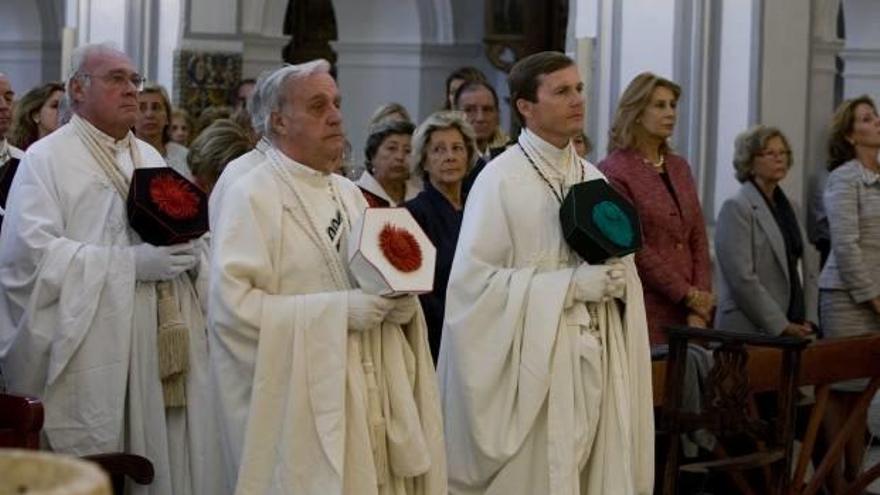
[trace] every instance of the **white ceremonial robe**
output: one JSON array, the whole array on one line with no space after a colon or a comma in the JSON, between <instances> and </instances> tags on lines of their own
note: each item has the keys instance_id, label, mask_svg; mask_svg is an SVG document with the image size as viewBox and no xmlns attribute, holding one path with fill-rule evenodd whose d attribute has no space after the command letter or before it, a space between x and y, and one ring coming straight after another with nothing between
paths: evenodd
<instances>
[{"instance_id":1,"label":"white ceremonial robe","mask_svg":"<svg viewBox=\"0 0 880 495\"><path fill-rule=\"evenodd\" d=\"M0 361L11 392L37 396L45 405L44 437L52 450L78 456L122 451L147 457L155 468L155 479L150 486L133 485L132 493L164 495L214 494L220 461L215 441L216 424L208 395L209 379L206 325L188 272L173 280L185 323L191 331L186 408L165 409L157 361L157 301L154 283L136 282L134 253L130 246L139 242L127 224L126 205L77 134L71 123L30 146L14 180L0 242ZM156 166L164 163L154 148L135 139L146 164ZM127 177L134 170L128 148L116 146L114 153ZM102 135L107 145L112 146L112 138Z\"/></svg>"},{"instance_id":2,"label":"white ceremonial robe","mask_svg":"<svg viewBox=\"0 0 880 495\"><path fill-rule=\"evenodd\" d=\"M170 167L185 177L191 182L195 182L195 179L188 165L188 160L189 148L172 141L166 143L165 163Z\"/></svg>"},{"instance_id":3,"label":"white ceremonial robe","mask_svg":"<svg viewBox=\"0 0 880 495\"><path fill-rule=\"evenodd\" d=\"M586 328L591 318L584 303L575 303L566 309L565 302L574 270L582 260L564 243L559 220L559 203L517 145L493 160L479 176L468 198L448 288L444 328L438 366L446 436L450 493L465 495L553 494L650 494L653 486L653 429L650 360L642 290L632 256L625 257L628 290L623 313L617 301L596 305L599 331L594 334ZM605 177L590 163L578 159L586 180Z\"/></svg>"},{"instance_id":4,"label":"white ceremonial robe","mask_svg":"<svg viewBox=\"0 0 880 495\"><path fill-rule=\"evenodd\" d=\"M366 381L361 360L361 332L349 333L347 326L348 293L335 282L316 235L324 235L337 210L328 188L333 180L348 218L354 223L367 205L356 185L341 176L321 174L288 159L278 160L289 171L311 215L311 220L271 161L282 154L272 149L263 163L254 166L226 190L223 207L213 233L209 308L213 372L218 384L219 407L225 423L221 433L227 463L228 493L249 494L362 494L401 495L405 494L446 495L446 474L438 391L421 311L403 331L377 327L370 336L374 362L381 362L380 384L388 393L384 398L387 426L387 472L377 468L373 458L366 408ZM378 471L388 475L380 485ZM391 405L396 409L391 416L386 416ZM411 414L401 414L409 406Z\"/></svg>"},{"instance_id":5,"label":"white ceremonial robe","mask_svg":"<svg viewBox=\"0 0 880 495\"><path fill-rule=\"evenodd\" d=\"M266 160L265 151L271 146L265 138L258 141L254 149L229 162L221 173L211 192L209 199L209 221L212 231L219 217L221 209L225 202L225 194L229 187L258 164Z\"/></svg>"}]
</instances>

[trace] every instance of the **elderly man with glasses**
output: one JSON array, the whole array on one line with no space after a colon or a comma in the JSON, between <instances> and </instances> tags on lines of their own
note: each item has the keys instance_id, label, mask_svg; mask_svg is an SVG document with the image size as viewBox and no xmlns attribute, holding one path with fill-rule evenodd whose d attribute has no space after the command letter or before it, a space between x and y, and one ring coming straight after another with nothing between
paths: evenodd
<instances>
[{"instance_id":1,"label":"elderly man with glasses","mask_svg":"<svg viewBox=\"0 0 880 495\"><path fill-rule=\"evenodd\" d=\"M127 56L108 44L82 46L73 53L67 95L73 115L69 123L28 149L11 190L0 245L0 360L11 391L38 396L45 404L44 446L52 450L81 456L119 450L147 457L156 469L154 482L136 493L175 494L217 493L214 438L215 426L207 398L207 346L204 317L193 285L198 259L193 242L161 247L142 242L127 221L126 195L135 168L166 166L158 152L130 132L138 113L137 92L144 82ZM158 314L159 281L173 287L172 304L178 311L185 338L177 350L187 357L188 367L183 373L185 397L172 403L160 374L165 348L159 323L169 318Z\"/></svg>"}]
</instances>

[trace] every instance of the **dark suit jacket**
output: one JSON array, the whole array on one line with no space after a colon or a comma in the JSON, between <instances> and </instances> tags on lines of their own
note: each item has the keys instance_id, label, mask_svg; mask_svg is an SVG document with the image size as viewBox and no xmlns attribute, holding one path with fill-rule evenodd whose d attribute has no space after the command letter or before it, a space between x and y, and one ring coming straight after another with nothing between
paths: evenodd
<instances>
[{"instance_id":1,"label":"dark suit jacket","mask_svg":"<svg viewBox=\"0 0 880 495\"><path fill-rule=\"evenodd\" d=\"M438 359L444 317L447 286L463 216L463 210L456 210L452 205L430 182L426 180L424 190L417 196L404 204L437 249L433 291L419 296L428 328L428 339L434 361Z\"/></svg>"},{"instance_id":2,"label":"dark suit jacket","mask_svg":"<svg viewBox=\"0 0 880 495\"><path fill-rule=\"evenodd\" d=\"M639 153L629 150L616 150L598 165L600 169L619 192L631 201L639 213L643 237L643 247L636 255L636 262L643 285L651 345L667 342L663 326L685 324L688 311L683 300L691 287L711 292L711 268L705 224L694 182L688 164L682 157L670 153L666 155L665 163L681 212L660 175L648 164L643 161Z\"/></svg>"},{"instance_id":3,"label":"dark suit jacket","mask_svg":"<svg viewBox=\"0 0 880 495\"><path fill-rule=\"evenodd\" d=\"M509 145L508 145L491 148L489 150L489 160L487 160L481 156L479 156L462 183L462 193L463 197L466 197L476 178L490 161L506 150Z\"/></svg>"}]
</instances>

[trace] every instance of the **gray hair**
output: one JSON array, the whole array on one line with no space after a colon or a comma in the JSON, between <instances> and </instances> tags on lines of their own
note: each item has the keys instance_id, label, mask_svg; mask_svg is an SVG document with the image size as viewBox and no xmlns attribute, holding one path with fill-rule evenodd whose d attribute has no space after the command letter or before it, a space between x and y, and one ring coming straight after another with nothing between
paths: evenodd
<instances>
[{"instance_id":1,"label":"gray hair","mask_svg":"<svg viewBox=\"0 0 880 495\"><path fill-rule=\"evenodd\" d=\"M293 65L285 65L270 74L262 76L255 87L254 99L257 99L256 94L260 91L260 96L254 107L259 106L261 111L259 117L254 114L253 123L254 127L258 132L263 131L266 136L273 136L274 132L271 126L271 118L272 112L280 111L285 102L284 89L289 82L304 78L318 73L329 73L331 69L331 64L322 58L301 64Z\"/></svg>"},{"instance_id":2,"label":"gray hair","mask_svg":"<svg viewBox=\"0 0 880 495\"><path fill-rule=\"evenodd\" d=\"M246 108L251 117L252 127L259 137L267 134L267 124L269 120L267 113L270 113L265 104L268 88L267 82L272 74L284 66L263 71L256 80L253 93L246 103Z\"/></svg>"},{"instance_id":3,"label":"gray hair","mask_svg":"<svg viewBox=\"0 0 880 495\"><path fill-rule=\"evenodd\" d=\"M72 51L71 56L69 77L66 82L65 101L68 108L72 110L75 106L71 89L72 82L76 79L80 79L84 87L87 87L90 83L89 79L82 78L83 74L82 70L89 58L95 55L103 53L123 53L114 42L106 41L104 42L87 44L79 46Z\"/></svg>"},{"instance_id":4,"label":"gray hair","mask_svg":"<svg viewBox=\"0 0 880 495\"><path fill-rule=\"evenodd\" d=\"M437 130L455 129L459 131L464 139L467 150L467 166L469 170L477 153L475 132L472 127L467 121L463 112L457 111L439 111L432 114L417 127L413 135L412 146L412 161L415 171L423 178L426 173L424 167L428 149L428 145L431 135Z\"/></svg>"},{"instance_id":5,"label":"gray hair","mask_svg":"<svg viewBox=\"0 0 880 495\"><path fill-rule=\"evenodd\" d=\"M752 177L753 166L755 157L763 151L770 139L778 137L782 140L786 148L789 152L786 165L789 170L792 164L791 148L787 139L780 129L775 127L758 124L741 133L736 137L733 161L736 179L741 183L745 182Z\"/></svg>"}]
</instances>

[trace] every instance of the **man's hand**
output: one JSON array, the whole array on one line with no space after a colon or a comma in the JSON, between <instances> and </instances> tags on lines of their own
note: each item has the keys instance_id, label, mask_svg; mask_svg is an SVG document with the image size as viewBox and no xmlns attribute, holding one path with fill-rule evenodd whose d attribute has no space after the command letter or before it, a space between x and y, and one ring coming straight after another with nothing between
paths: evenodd
<instances>
[{"instance_id":1,"label":"man's hand","mask_svg":"<svg viewBox=\"0 0 880 495\"><path fill-rule=\"evenodd\" d=\"M379 326L389 312L395 305L394 300L384 297L365 293L359 289L347 291L348 299L348 327L350 331L365 331Z\"/></svg>"},{"instance_id":2,"label":"man's hand","mask_svg":"<svg viewBox=\"0 0 880 495\"><path fill-rule=\"evenodd\" d=\"M185 271L195 267L198 262L195 243L189 242L170 246L156 246L146 243L140 244L133 247L135 262L135 269L136 279L140 281L162 281L172 279Z\"/></svg>"},{"instance_id":3,"label":"man's hand","mask_svg":"<svg viewBox=\"0 0 880 495\"><path fill-rule=\"evenodd\" d=\"M395 324L403 325L410 322L419 308L419 302L417 296L413 295L408 295L391 299L394 303L393 307L388 313L385 318L385 320Z\"/></svg>"},{"instance_id":4,"label":"man's hand","mask_svg":"<svg viewBox=\"0 0 880 495\"><path fill-rule=\"evenodd\" d=\"M585 302L604 302L611 298L621 298L625 297L626 284L625 279L625 267L620 261L613 261L607 264L593 265L582 263L575 271L570 289L574 300Z\"/></svg>"}]
</instances>

